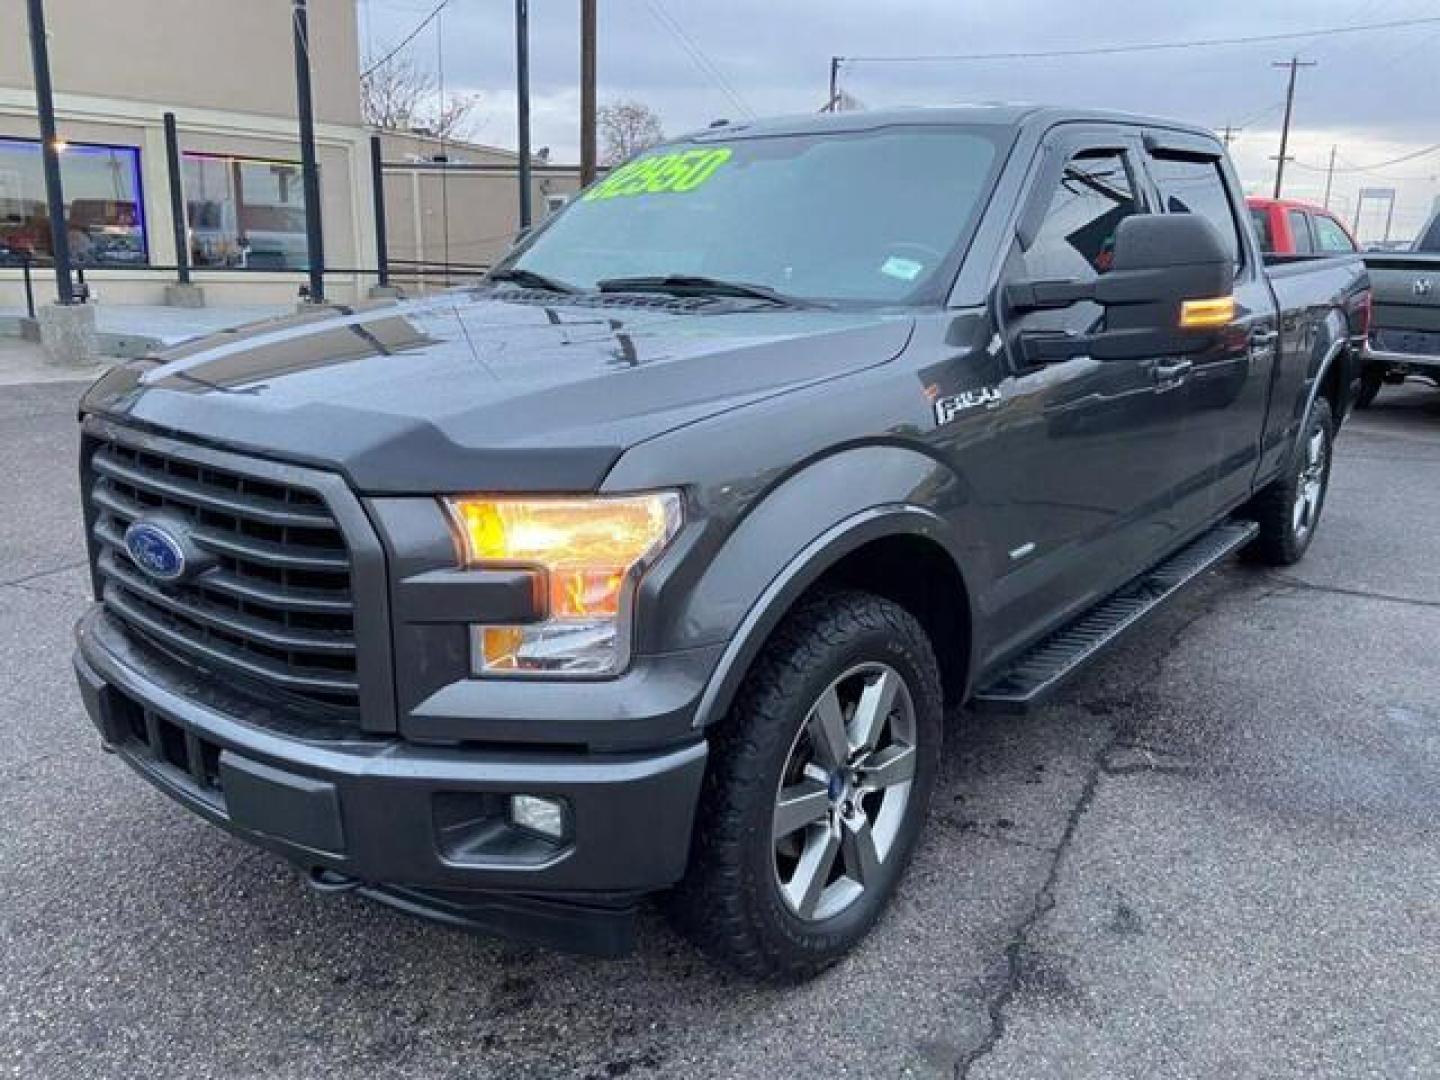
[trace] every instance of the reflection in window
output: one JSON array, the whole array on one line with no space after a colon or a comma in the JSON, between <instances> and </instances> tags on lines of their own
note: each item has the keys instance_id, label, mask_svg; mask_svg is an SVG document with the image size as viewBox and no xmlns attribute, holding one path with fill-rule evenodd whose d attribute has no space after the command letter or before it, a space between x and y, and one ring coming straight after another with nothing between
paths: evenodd
<instances>
[{"instance_id":1,"label":"reflection in window","mask_svg":"<svg viewBox=\"0 0 1440 1080\"><path fill-rule=\"evenodd\" d=\"M299 163L188 153L183 158L183 177L192 265L196 266L267 270L305 270L308 265L304 194L301 169Z\"/></svg>"},{"instance_id":2,"label":"reflection in window","mask_svg":"<svg viewBox=\"0 0 1440 1080\"><path fill-rule=\"evenodd\" d=\"M80 266L142 266L148 264L148 250L140 191L139 152L136 148L69 143L64 146L60 158L67 235L72 258ZM0 138L0 264L13 263L28 257L44 264L53 260L53 248L39 141Z\"/></svg>"},{"instance_id":3,"label":"reflection in window","mask_svg":"<svg viewBox=\"0 0 1440 1080\"><path fill-rule=\"evenodd\" d=\"M1121 220L1137 211L1132 186L1123 154L1111 151L1087 151L1076 156L1067 164L1036 237L1024 259L1029 276L1038 280L1088 279L1108 271L1113 261L1115 232Z\"/></svg>"}]
</instances>

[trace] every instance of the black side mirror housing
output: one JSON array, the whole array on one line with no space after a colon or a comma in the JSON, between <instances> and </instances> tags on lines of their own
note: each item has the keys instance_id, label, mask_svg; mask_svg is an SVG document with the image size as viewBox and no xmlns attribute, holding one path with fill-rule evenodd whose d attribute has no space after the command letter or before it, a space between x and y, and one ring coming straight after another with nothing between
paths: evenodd
<instances>
[{"instance_id":1,"label":"black side mirror housing","mask_svg":"<svg viewBox=\"0 0 1440 1080\"><path fill-rule=\"evenodd\" d=\"M1105 306L1104 328L1087 335L1025 335L1024 350L1028 361L1042 364L1086 353L1100 361L1200 352L1213 342L1214 333L1229 321L1225 301L1233 294L1234 260L1209 222L1196 214L1135 214L1120 221L1115 232L1112 264L1109 272L1091 280L1018 282L1005 286L1003 300L1012 313L1066 307L1084 300ZM1201 309L1186 302L1215 301Z\"/></svg>"}]
</instances>

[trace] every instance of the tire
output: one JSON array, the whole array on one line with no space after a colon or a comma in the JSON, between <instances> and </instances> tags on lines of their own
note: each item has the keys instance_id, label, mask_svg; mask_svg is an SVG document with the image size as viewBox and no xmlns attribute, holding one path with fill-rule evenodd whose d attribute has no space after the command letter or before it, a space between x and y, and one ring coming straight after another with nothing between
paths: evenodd
<instances>
[{"instance_id":1,"label":"tire","mask_svg":"<svg viewBox=\"0 0 1440 1080\"><path fill-rule=\"evenodd\" d=\"M705 952L754 977L787 981L809 978L844 956L868 933L888 903L914 851L935 779L941 741L942 697L938 666L929 640L917 620L897 604L869 593L821 592L802 602L775 632L747 676L734 706L712 737L712 755L699 802L688 874L668 898L669 913L682 931Z\"/></svg>"},{"instance_id":2,"label":"tire","mask_svg":"<svg viewBox=\"0 0 1440 1080\"><path fill-rule=\"evenodd\" d=\"M1361 378L1361 385L1355 401L1355 409L1365 409L1371 406L1377 397L1384 382L1384 372L1383 368L1371 366L1364 369Z\"/></svg>"},{"instance_id":3,"label":"tire","mask_svg":"<svg viewBox=\"0 0 1440 1080\"><path fill-rule=\"evenodd\" d=\"M1327 494L1335 429L1330 403L1322 396L1315 401L1305 430L1295 449L1292 462L1285 473L1256 496L1251 506L1254 518L1260 526L1260 531L1248 553L1258 561L1274 566L1292 565L1302 558L1314 537Z\"/></svg>"}]
</instances>

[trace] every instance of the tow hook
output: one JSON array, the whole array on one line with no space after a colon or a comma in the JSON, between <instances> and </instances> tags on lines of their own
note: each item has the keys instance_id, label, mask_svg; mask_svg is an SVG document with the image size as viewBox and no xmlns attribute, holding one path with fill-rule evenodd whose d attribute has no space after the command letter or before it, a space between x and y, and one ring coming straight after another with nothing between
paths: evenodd
<instances>
[{"instance_id":1,"label":"tow hook","mask_svg":"<svg viewBox=\"0 0 1440 1080\"><path fill-rule=\"evenodd\" d=\"M337 894L351 891L363 884L360 880L326 867L310 867L305 876L306 883L317 892L324 894Z\"/></svg>"}]
</instances>

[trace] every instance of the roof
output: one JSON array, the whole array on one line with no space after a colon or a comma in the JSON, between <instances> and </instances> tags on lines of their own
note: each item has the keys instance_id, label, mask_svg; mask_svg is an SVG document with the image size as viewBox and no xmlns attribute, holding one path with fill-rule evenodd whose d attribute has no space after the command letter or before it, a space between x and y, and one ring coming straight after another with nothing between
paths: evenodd
<instances>
[{"instance_id":1,"label":"roof","mask_svg":"<svg viewBox=\"0 0 1440 1080\"><path fill-rule=\"evenodd\" d=\"M1088 121L1165 128L1213 139L1215 134L1205 127L1174 120L1114 111L1011 103L993 103L848 112L805 114L736 121L717 121L708 128L690 133L675 141L682 141L789 134L819 134L829 132L863 131L888 126L979 126L1016 127L1036 125L1047 128L1057 123Z\"/></svg>"}]
</instances>

